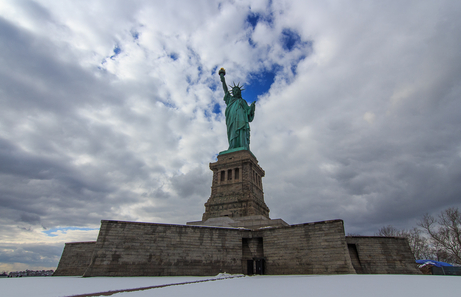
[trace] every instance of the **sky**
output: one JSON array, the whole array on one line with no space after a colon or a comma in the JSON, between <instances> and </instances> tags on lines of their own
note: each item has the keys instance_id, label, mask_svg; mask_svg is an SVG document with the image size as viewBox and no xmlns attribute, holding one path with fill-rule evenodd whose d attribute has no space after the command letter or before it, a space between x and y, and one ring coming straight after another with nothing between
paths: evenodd
<instances>
[{"instance_id":1,"label":"sky","mask_svg":"<svg viewBox=\"0 0 461 297\"><path fill-rule=\"evenodd\" d=\"M373 235L381 226L392 225L399 229L415 227L425 213L436 214L449 207L461 207L461 1L236 1L104 1L0 0L0 270L56 268L65 242L96 240L101 219L180 224L201 219L210 191L212 174L208 165L228 147L224 112L225 106L218 70L225 67L227 82L244 84L243 98L256 104L255 118L251 124L251 150L264 170L263 187L271 218L281 218L292 224L343 218L348 234Z\"/></svg>"}]
</instances>

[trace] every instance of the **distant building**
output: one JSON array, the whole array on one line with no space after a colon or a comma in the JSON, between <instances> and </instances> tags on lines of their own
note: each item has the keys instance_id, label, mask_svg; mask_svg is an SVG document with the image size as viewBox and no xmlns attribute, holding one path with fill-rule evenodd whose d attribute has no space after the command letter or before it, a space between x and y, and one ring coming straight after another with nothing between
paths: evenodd
<instances>
[{"instance_id":1,"label":"distant building","mask_svg":"<svg viewBox=\"0 0 461 297\"><path fill-rule=\"evenodd\" d=\"M54 270L36 270L38 271L30 270L26 270L24 271L17 271L11 272L6 276L11 277L23 277L42 276L51 276L54 272Z\"/></svg>"}]
</instances>

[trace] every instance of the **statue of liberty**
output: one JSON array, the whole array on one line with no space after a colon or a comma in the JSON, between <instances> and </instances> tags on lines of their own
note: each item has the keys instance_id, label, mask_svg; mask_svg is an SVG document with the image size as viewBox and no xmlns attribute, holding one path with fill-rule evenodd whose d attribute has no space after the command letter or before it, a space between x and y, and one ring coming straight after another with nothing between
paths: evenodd
<instances>
[{"instance_id":1,"label":"statue of liberty","mask_svg":"<svg viewBox=\"0 0 461 297\"><path fill-rule=\"evenodd\" d=\"M250 129L249 122L253 121L255 109L255 101L249 106L247 102L242 98L241 93L244 89L239 84L231 86L232 92L231 94L229 91L224 77L226 73L222 67L219 72L225 95L224 96L224 100L227 106L225 112L227 131L229 146L228 150L238 149L249 150L250 138Z\"/></svg>"}]
</instances>

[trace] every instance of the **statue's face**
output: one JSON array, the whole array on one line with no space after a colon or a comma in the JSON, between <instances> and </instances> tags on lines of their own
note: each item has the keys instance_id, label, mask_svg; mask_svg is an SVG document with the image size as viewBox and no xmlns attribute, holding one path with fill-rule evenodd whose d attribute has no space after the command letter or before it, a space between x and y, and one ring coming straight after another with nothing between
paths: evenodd
<instances>
[{"instance_id":1,"label":"statue's face","mask_svg":"<svg viewBox=\"0 0 461 297\"><path fill-rule=\"evenodd\" d=\"M233 96L237 97L241 97L241 92L240 88L236 87L235 86L232 90L232 92Z\"/></svg>"}]
</instances>

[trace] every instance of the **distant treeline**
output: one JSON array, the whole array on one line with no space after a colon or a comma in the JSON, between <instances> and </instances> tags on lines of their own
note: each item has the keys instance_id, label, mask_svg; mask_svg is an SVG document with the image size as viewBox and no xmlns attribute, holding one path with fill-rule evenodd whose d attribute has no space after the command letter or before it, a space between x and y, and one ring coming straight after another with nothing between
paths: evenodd
<instances>
[{"instance_id":1,"label":"distant treeline","mask_svg":"<svg viewBox=\"0 0 461 297\"><path fill-rule=\"evenodd\" d=\"M24 271L17 271L6 273L8 272L2 272L4 273L0 274L0 277L21 277L40 276L51 276L54 272L54 270L35 270L37 271L31 270L28 270Z\"/></svg>"}]
</instances>

